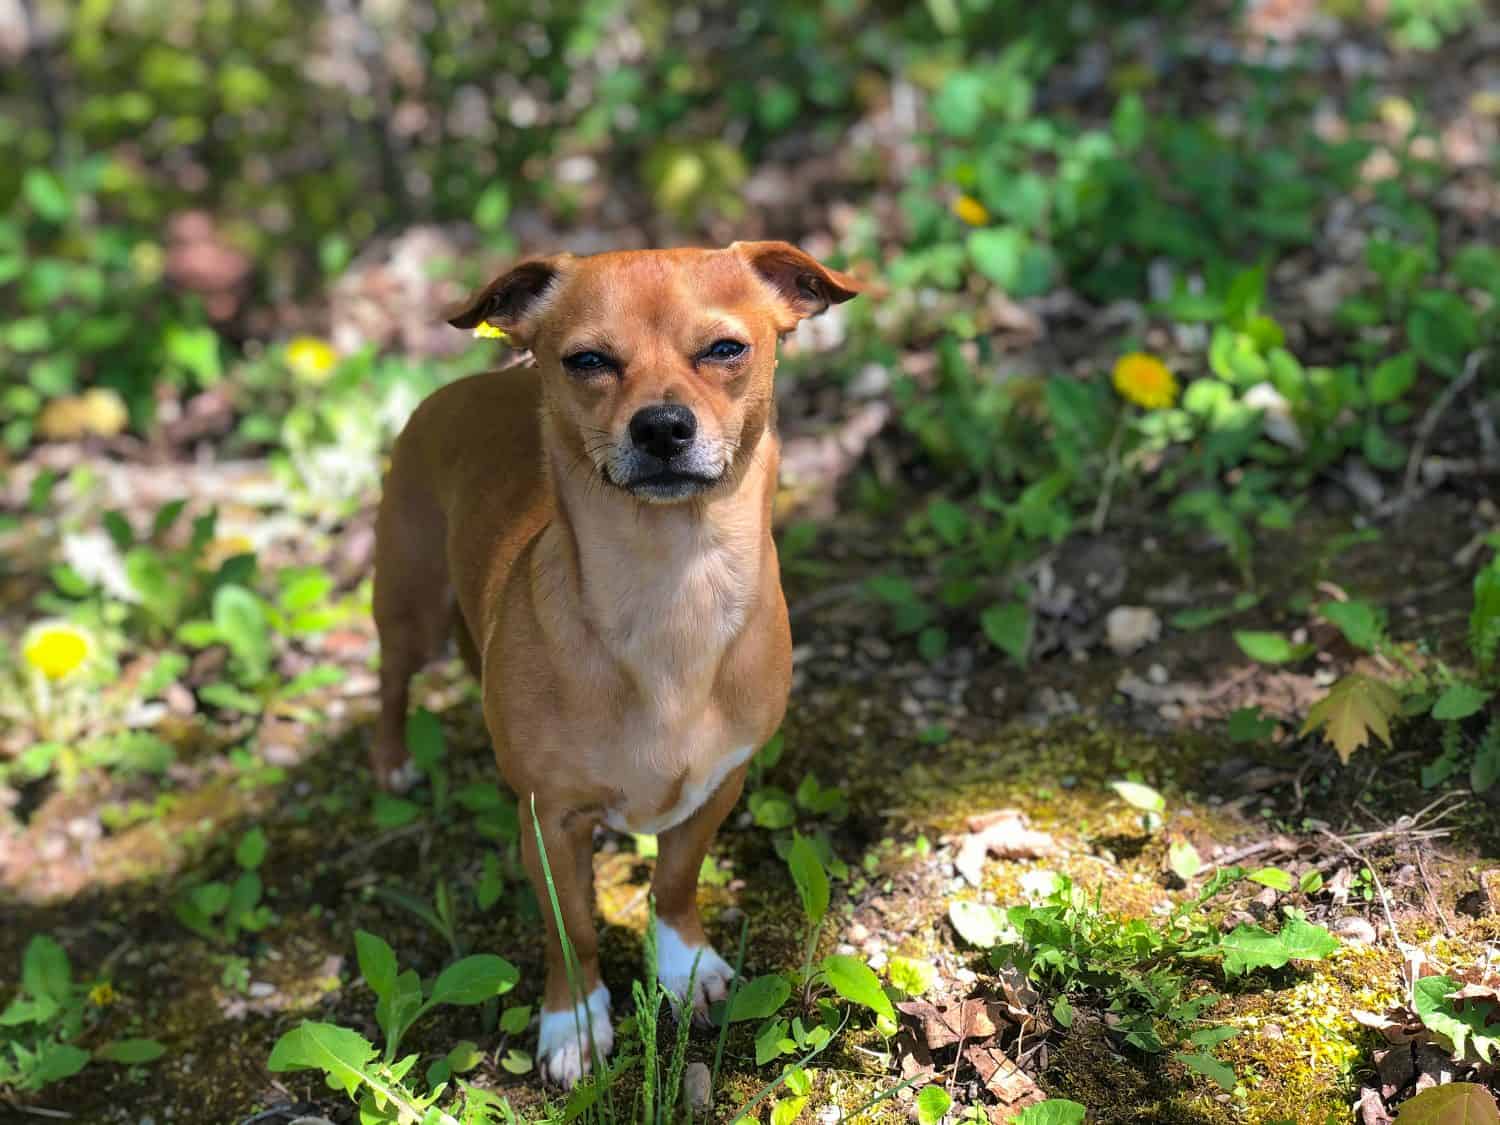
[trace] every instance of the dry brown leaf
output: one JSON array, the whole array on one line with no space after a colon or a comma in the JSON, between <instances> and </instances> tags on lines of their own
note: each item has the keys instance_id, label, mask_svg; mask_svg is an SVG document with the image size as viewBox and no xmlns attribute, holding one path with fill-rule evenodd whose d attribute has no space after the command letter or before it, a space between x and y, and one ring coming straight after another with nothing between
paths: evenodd
<instances>
[{"instance_id":1,"label":"dry brown leaf","mask_svg":"<svg viewBox=\"0 0 1500 1125\"><path fill-rule=\"evenodd\" d=\"M1351 1017L1360 1025L1376 1031L1390 1044L1407 1044L1423 1036L1424 1032L1419 1020L1403 1009L1394 1010L1385 1014L1376 1013L1357 1008L1350 1011Z\"/></svg>"},{"instance_id":2,"label":"dry brown leaf","mask_svg":"<svg viewBox=\"0 0 1500 1125\"><path fill-rule=\"evenodd\" d=\"M1005 1111L1005 1116L997 1117L992 1113L992 1120L1004 1120L1031 1104L1044 1100L1045 1096L1032 1079L1023 1071L1000 1049L982 1044L965 1048L964 1055L975 1068L988 1091L999 1103L996 1108Z\"/></svg>"},{"instance_id":3,"label":"dry brown leaf","mask_svg":"<svg viewBox=\"0 0 1500 1125\"><path fill-rule=\"evenodd\" d=\"M961 1041L970 1043L989 1040L998 1030L997 1021L1005 1020L1004 1009L997 1003L972 997L954 1005L939 1007L925 1001L909 1001L896 1005L898 1010L921 1021L923 1035L927 1048L934 1051Z\"/></svg>"},{"instance_id":4,"label":"dry brown leaf","mask_svg":"<svg viewBox=\"0 0 1500 1125\"><path fill-rule=\"evenodd\" d=\"M962 839L955 860L955 867L972 886L981 884L983 866L987 856L992 854L1001 859L1031 859L1051 854L1057 849L1051 835L1028 828L1023 814L1017 809L1004 809L972 817L968 821L970 833Z\"/></svg>"}]
</instances>

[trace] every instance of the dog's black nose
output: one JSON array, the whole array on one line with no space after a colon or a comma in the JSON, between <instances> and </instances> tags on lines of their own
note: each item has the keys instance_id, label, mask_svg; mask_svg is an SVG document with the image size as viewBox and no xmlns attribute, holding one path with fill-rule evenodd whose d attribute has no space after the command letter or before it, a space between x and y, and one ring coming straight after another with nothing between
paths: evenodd
<instances>
[{"instance_id":1,"label":"dog's black nose","mask_svg":"<svg viewBox=\"0 0 1500 1125\"><path fill-rule=\"evenodd\" d=\"M668 403L644 407L633 416L629 425L629 433L636 447L664 461L668 461L685 451L693 441L697 427L695 414L686 406Z\"/></svg>"}]
</instances>

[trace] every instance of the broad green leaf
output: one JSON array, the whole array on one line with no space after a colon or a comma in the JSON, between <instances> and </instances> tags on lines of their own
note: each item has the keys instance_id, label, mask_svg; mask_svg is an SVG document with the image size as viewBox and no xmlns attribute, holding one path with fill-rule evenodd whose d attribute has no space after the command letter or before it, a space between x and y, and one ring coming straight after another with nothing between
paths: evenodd
<instances>
[{"instance_id":1,"label":"broad green leaf","mask_svg":"<svg viewBox=\"0 0 1500 1125\"><path fill-rule=\"evenodd\" d=\"M1319 611L1324 618L1339 628L1350 644L1366 652L1374 652L1383 640L1383 627L1379 615L1374 607L1364 601L1353 600L1342 602L1329 602L1319 606Z\"/></svg>"},{"instance_id":2,"label":"broad green leaf","mask_svg":"<svg viewBox=\"0 0 1500 1125\"><path fill-rule=\"evenodd\" d=\"M1168 849L1168 863L1171 870L1185 882L1189 881L1203 868L1201 857L1192 843L1187 841L1179 841L1171 844Z\"/></svg>"},{"instance_id":3,"label":"broad green leaf","mask_svg":"<svg viewBox=\"0 0 1500 1125\"><path fill-rule=\"evenodd\" d=\"M1483 1085L1467 1082L1455 1082L1431 1087L1402 1103L1395 1119L1397 1125L1500 1125L1500 1111L1493 1097Z\"/></svg>"},{"instance_id":4,"label":"broad green leaf","mask_svg":"<svg viewBox=\"0 0 1500 1125\"><path fill-rule=\"evenodd\" d=\"M212 607L212 620L220 635L242 667L251 682L261 680L269 670L271 651L271 638L264 605L259 597L239 585L224 585L215 591Z\"/></svg>"},{"instance_id":5,"label":"broad green leaf","mask_svg":"<svg viewBox=\"0 0 1500 1125\"><path fill-rule=\"evenodd\" d=\"M439 721L435 715L424 707L417 707L408 718L406 725L406 738L412 760L424 773L428 772L440 762L446 751L445 740Z\"/></svg>"},{"instance_id":6,"label":"broad green leaf","mask_svg":"<svg viewBox=\"0 0 1500 1125\"><path fill-rule=\"evenodd\" d=\"M66 186L54 172L39 166L27 168L22 178L22 190L26 199L39 218L54 225L62 224L71 216L73 208Z\"/></svg>"},{"instance_id":7,"label":"broad green leaf","mask_svg":"<svg viewBox=\"0 0 1500 1125\"><path fill-rule=\"evenodd\" d=\"M22 985L27 994L36 999L47 999L62 1005L69 999L72 986L71 969L68 957L62 946L47 934L38 934L30 939L23 954L22 965Z\"/></svg>"},{"instance_id":8,"label":"broad green leaf","mask_svg":"<svg viewBox=\"0 0 1500 1125\"><path fill-rule=\"evenodd\" d=\"M959 547L969 533L969 519L963 508L945 499L938 499L929 504L927 515L929 522L940 538L950 547Z\"/></svg>"},{"instance_id":9,"label":"broad green leaf","mask_svg":"<svg viewBox=\"0 0 1500 1125\"><path fill-rule=\"evenodd\" d=\"M797 1096L778 1100L773 1106L770 1116L770 1125L792 1125L801 1115L809 1099L805 1096Z\"/></svg>"},{"instance_id":10,"label":"broad green leaf","mask_svg":"<svg viewBox=\"0 0 1500 1125\"><path fill-rule=\"evenodd\" d=\"M1258 926L1243 923L1219 940L1218 949L1224 956L1224 969L1227 975L1241 975L1262 968L1280 968L1293 960L1320 960L1338 948L1337 939L1324 929L1308 922L1295 912L1286 918L1279 933L1273 934Z\"/></svg>"},{"instance_id":11,"label":"broad green leaf","mask_svg":"<svg viewBox=\"0 0 1500 1125\"><path fill-rule=\"evenodd\" d=\"M362 977L378 998L383 999L391 994L397 978L398 968L396 956L390 945L382 938L359 928L355 934L357 961Z\"/></svg>"},{"instance_id":12,"label":"broad green leaf","mask_svg":"<svg viewBox=\"0 0 1500 1125\"><path fill-rule=\"evenodd\" d=\"M797 833L786 858L807 919L815 927L821 923L827 911L829 902L829 884L822 862L810 841Z\"/></svg>"},{"instance_id":13,"label":"broad green leaf","mask_svg":"<svg viewBox=\"0 0 1500 1125\"><path fill-rule=\"evenodd\" d=\"M1160 814L1165 811L1165 801L1162 795L1152 787L1139 783L1123 780L1109 783L1118 796L1132 806L1144 812Z\"/></svg>"},{"instance_id":14,"label":"broad green leaf","mask_svg":"<svg viewBox=\"0 0 1500 1125\"><path fill-rule=\"evenodd\" d=\"M1358 673L1350 673L1334 684L1326 697L1309 709L1301 733L1307 734L1321 727L1343 763L1347 763L1354 752L1367 744L1372 734L1386 745L1390 747L1389 720L1399 709L1400 697L1391 687L1379 681Z\"/></svg>"},{"instance_id":15,"label":"broad green leaf","mask_svg":"<svg viewBox=\"0 0 1500 1125\"><path fill-rule=\"evenodd\" d=\"M1369 393L1372 401L1380 405L1386 405L1397 401L1402 398L1415 382L1417 374L1417 358L1412 352L1403 352L1380 363L1369 376Z\"/></svg>"},{"instance_id":16,"label":"broad green leaf","mask_svg":"<svg viewBox=\"0 0 1500 1125\"><path fill-rule=\"evenodd\" d=\"M1270 867L1265 867L1251 872L1245 877L1249 880L1283 893L1287 893L1292 890L1294 883L1290 873L1278 868Z\"/></svg>"},{"instance_id":17,"label":"broad green leaf","mask_svg":"<svg viewBox=\"0 0 1500 1125\"><path fill-rule=\"evenodd\" d=\"M981 613L980 624L988 640L994 645L1013 659L1017 665L1025 666L1031 642L1032 621L1030 613L1026 606L1018 601L993 605Z\"/></svg>"},{"instance_id":18,"label":"broad green leaf","mask_svg":"<svg viewBox=\"0 0 1500 1125\"><path fill-rule=\"evenodd\" d=\"M1084 1125L1087 1111L1084 1105L1065 1099L1049 1099L1026 1108L1012 1120L1011 1125Z\"/></svg>"},{"instance_id":19,"label":"broad green leaf","mask_svg":"<svg viewBox=\"0 0 1500 1125\"><path fill-rule=\"evenodd\" d=\"M1454 1057L1463 1058L1471 1052L1486 1063L1493 1061L1496 1046L1500 1046L1500 1028L1494 1025L1500 1014L1500 1006L1488 998L1457 1000L1449 997L1462 986L1453 978L1440 976L1420 978L1413 987L1413 1006L1424 1026L1452 1041Z\"/></svg>"},{"instance_id":20,"label":"broad green leaf","mask_svg":"<svg viewBox=\"0 0 1500 1125\"><path fill-rule=\"evenodd\" d=\"M304 1021L301 1025L283 1035L274 1046L266 1065L273 1072L303 1069L313 1069L323 1071L332 1087L353 1095L365 1081L369 1081L369 1067L376 1054L375 1048L355 1031L327 1023Z\"/></svg>"},{"instance_id":21,"label":"broad green leaf","mask_svg":"<svg viewBox=\"0 0 1500 1125\"><path fill-rule=\"evenodd\" d=\"M221 709L240 712L246 714L258 714L263 708L264 704L260 698L227 682L221 681L205 685L199 691L199 697L204 702Z\"/></svg>"},{"instance_id":22,"label":"broad green leaf","mask_svg":"<svg viewBox=\"0 0 1500 1125\"><path fill-rule=\"evenodd\" d=\"M1268 738L1276 729L1276 720L1263 715L1258 707L1241 707L1231 713L1225 730L1231 741L1238 743L1258 742Z\"/></svg>"},{"instance_id":23,"label":"broad green leaf","mask_svg":"<svg viewBox=\"0 0 1500 1125\"><path fill-rule=\"evenodd\" d=\"M532 1010L531 1005L509 1006L502 1012L499 1022L500 1029L508 1034L517 1035L525 1031L530 1021Z\"/></svg>"},{"instance_id":24,"label":"broad green leaf","mask_svg":"<svg viewBox=\"0 0 1500 1125\"><path fill-rule=\"evenodd\" d=\"M1268 631L1248 631L1238 630L1233 633L1234 639L1242 651L1253 660L1261 663L1278 664L1299 661L1312 653L1314 647L1306 644L1294 645L1282 634Z\"/></svg>"},{"instance_id":25,"label":"broad green leaf","mask_svg":"<svg viewBox=\"0 0 1500 1125\"><path fill-rule=\"evenodd\" d=\"M1191 1054L1181 1053L1174 1055L1175 1059L1195 1072L1209 1078L1218 1084L1225 1092L1234 1090L1236 1079L1233 1069L1206 1052Z\"/></svg>"},{"instance_id":26,"label":"broad green leaf","mask_svg":"<svg viewBox=\"0 0 1500 1125\"><path fill-rule=\"evenodd\" d=\"M528 1073L534 1068L534 1061L530 1053L514 1048L507 1050L506 1055L499 1060L501 1067L509 1073L515 1075L523 1075Z\"/></svg>"},{"instance_id":27,"label":"broad green leaf","mask_svg":"<svg viewBox=\"0 0 1500 1125\"><path fill-rule=\"evenodd\" d=\"M139 1064L153 1061L165 1053L166 1048L155 1040L147 1038L131 1038L106 1043L94 1051L94 1058L125 1064Z\"/></svg>"},{"instance_id":28,"label":"broad green leaf","mask_svg":"<svg viewBox=\"0 0 1500 1125\"><path fill-rule=\"evenodd\" d=\"M267 854L268 843L266 835L260 827L254 827L245 833L236 847L235 856L236 862L242 869L251 870L258 869Z\"/></svg>"},{"instance_id":29,"label":"broad green leaf","mask_svg":"<svg viewBox=\"0 0 1500 1125\"><path fill-rule=\"evenodd\" d=\"M422 815L422 807L412 801L378 791L374 796L372 813L376 826L383 829L389 829L400 827L413 821Z\"/></svg>"},{"instance_id":30,"label":"broad green leaf","mask_svg":"<svg viewBox=\"0 0 1500 1125\"><path fill-rule=\"evenodd\" d=\"M773 786L767 786L751 793L747 802L756 825L773 831L789 827L796 822L796 809L790 797L782 790Z\"/></svg>"},{"instance_id":31,"label":"broad green leaf","mask_svg":"<svg viewBox=\"0 0 1500 1125\"><path fill-rule=\"evenodd\" d=\"M835 954L824 958L820 965L823 975L835 992L848 1001L859 1004L894 1022L895 1015L894 1010L875 973L869 966L855 956Z\"/></svg>"},{"instance_id":32,"label":"broad green leaf","mask_svg":"<svg viewBox=\"0 0 1500 1125\"><path fill-rule=\"evenodd\" d=\"M730 1023L767 1018L775 1014L782 1006L791 993L791 984L783 975L772 973L755 978L737 989L728 1010L727 1018Z\"/></svg>"},{"instance_id":33,"label":"broad green leaf","mask_svg":"<svg viewBox=\"0 0 1500 1125\"><path fill-rule=\"evenodd\" d=\"M485 854L480 880L475 889L476 903L481 911L489 910L500 898L504 891L504 882L499 858L492 850Z\"/></svg>"},{"instance_id":34,"label":"broad green leaf","mask_svg":"<svg viewBox=\"0 0 1500 1125\"><path fill-rule=\"evenodd\" d=\"M466 1005L479 1004L490 998L510 991L519 980L519 971L503 958L489 953L466 957L445 969L434 982L428 1002L429 1006L441 1003Z\"/></svg>"},{"instance_id":35,"label":"broad green leaf","mask_svg":"<svg viewBox=\"0 0 1500 1125\"><path fill-rule=\"evenodd\" d=\"M35 1064L31 1071L31 1087L37 1089L54 1082L73 1076L83 1069L91 1057L88 1052L70 1044L44 1043L38 1051Z\"/></svg>"},{"instance_id":36,"label":"broad green leaf","mask_svg":"<svg viewBox=\"0 0 1500 1125\"><path fill-rule=\"evenodd\" d=\"M1011 930L1004 912L997 907L970 901L955 901L950 904L949 911L950 921L961 938L969 944L982 949L992 948Z\"/></svg>"},{"instance_id":37,"label":"broad green leaf","mask_svg":"<svg viewBox=\"0 0 1500 1125\"><path fill-rule=\"evenodd\" d=\"M923 1089L916 1099L916 1109L919 1125L938 1125L951 1107L953 1103L951 1097L941 1085L932 1084Z\"/></svg>"},{"instance_id":38,"label":"broad green leaf","mask_svg":"<svg viewBox=\"0 0 1500 1125\"><path fill-rule=\"evenodd\" d=\"M1437 700L1432 709L1432 717L1441 720L1460 720L1475 714L1483 708L1493 694L1461 680L1450 685Z\"/></svg>"}]
</instances>

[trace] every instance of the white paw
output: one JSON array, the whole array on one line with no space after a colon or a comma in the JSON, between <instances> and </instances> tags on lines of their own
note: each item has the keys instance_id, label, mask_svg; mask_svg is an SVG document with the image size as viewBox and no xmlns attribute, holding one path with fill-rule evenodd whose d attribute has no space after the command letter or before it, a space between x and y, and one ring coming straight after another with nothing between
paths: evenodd
<instances>
[{"instance_id":1,"label":"white paw","mask_svg":"<svg viewBox=\"0 0 1500 1125\"><path fill-rule=\"evenodd\" d=\"M710 1006L726 997L735 971L709 945L689 946L670 925L657 918L656 927L658 978L663 988L675 997L680 1011L686 1001L690 980L692 985L691 1003L694 1021L702 1025L707 1023Z\"/></svg>"},{"instance_id":2,"label":"white paw","mask_svg":"<svg viewBox=\"0 0 1500 1125\"><path fill-rule=\"evenodd\" d=\"M610 1015L610 994L602 983L588 997L573 1008L555 1012L545 1010L541 1013L538 1053L541 1069L545 1078L566 1088L572 1088L581 1077L591 1071L595 1054L601 1061L607 1058L614 1044L614 1036ZM592 1047L589 1039L592 1031Z\"/></svg>"}]
</instances>

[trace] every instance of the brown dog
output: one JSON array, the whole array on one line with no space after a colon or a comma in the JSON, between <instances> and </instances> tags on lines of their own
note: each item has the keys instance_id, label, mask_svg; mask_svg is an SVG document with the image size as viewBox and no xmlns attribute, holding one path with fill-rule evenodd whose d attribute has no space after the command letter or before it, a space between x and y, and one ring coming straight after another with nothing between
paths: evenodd
<instances>
[{"instance_id":1,"label":"brown dog","mask_svg":"<svg viewBox=\"0 0 1500 1125\"><path fill-rule=\"evenodd\" d=\"M600 979L592 911L592 834L596 824L660 836L654 884L661 983L701 1015L725 993L732 970L707 944L696 906L696 880L712 836L739 796L748 760L782 721L791 677L790 632L770 523L779 457L773 395L777 341L800 320L856 295L858 284L783 242L754 242L726 248L612 253L527 261L495 280L450 321L462 329L487 321L534 355L534 365L470 377L439 390L418 408L396 444L378 518L374 610L382 651L380 720L371 757L380 784L398 785L408 763L404 732L410 678L441 650L455 619L460 651L481 681L484 711L500 771L521 800L523 857L547 919L547 976L538 1053L546 1076L569 1086L613 1045L608 992ZM579 960L581 996L572 995L530 819L533 801L565 928Z\"/></svg>"}]
</instances>

